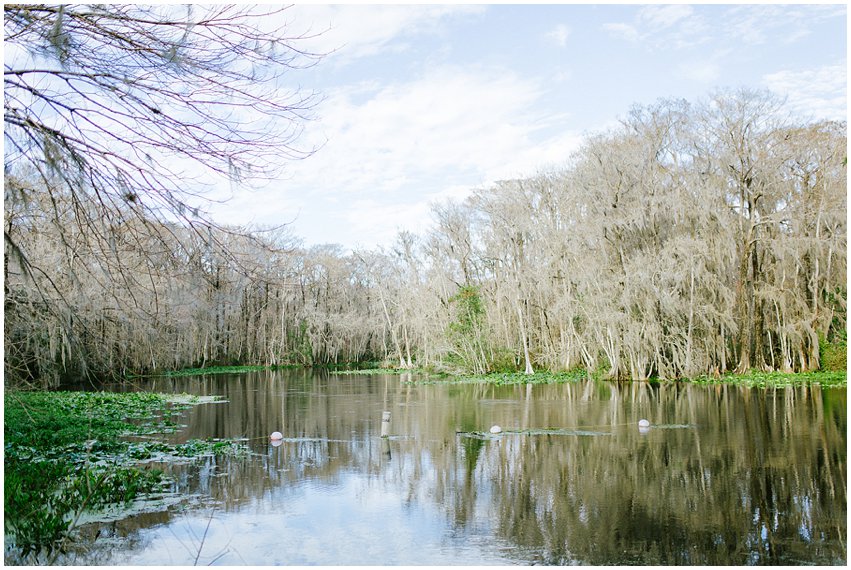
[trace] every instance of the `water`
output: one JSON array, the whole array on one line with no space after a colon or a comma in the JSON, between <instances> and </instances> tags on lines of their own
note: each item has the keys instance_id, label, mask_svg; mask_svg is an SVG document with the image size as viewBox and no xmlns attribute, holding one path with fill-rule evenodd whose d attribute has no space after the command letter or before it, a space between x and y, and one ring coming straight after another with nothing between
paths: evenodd
<instances>
[{"instance_id":1,"label":"water","mask_svg":"<svg viewBox=\"0 0 851 570\"><path fill-rule=\"evenodd\" d=\"M412 385L395 376L342 376L325 372L287 371L152 380L141 389L225 396L229 402L196 406L183 419L189 426L175 438L245 437L254 454L244 458L213 458L168 468L188 500L115 521L88 524L82 528L82 539L61 563L111 565L362 565L632 564L639 565L846 564L846 390L812 388L761 390L747 388L598 383L528 386ZM379 438L382 410L392 411L390 439ZM267 440L272 431L281 431L286 439L277 447ZM644 417L652 422L650 430L639 430L636 422ZM485 433L496 423L506 431L497 437Z\"/></svg>"}]
</instances>

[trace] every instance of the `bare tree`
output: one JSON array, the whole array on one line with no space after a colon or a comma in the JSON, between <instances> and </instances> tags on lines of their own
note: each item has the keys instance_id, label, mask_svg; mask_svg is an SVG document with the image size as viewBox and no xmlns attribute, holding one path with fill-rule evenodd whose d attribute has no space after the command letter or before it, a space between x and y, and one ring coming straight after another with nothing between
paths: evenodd
<instances>
[{"instance_id":1,"label":"bare tree","mask_svg":"<svg viewBox=\"0 0 851 570\"><path fill-rule=\"evenodd\" d=\"M16 309L15 300L35 277L40 281L30 291L52 306L65 300L57 285L62 270L110 282L113 288L133 292L162 266L146 258L146 252L172 253L178 227L190 229L200 240L218 239L234 230L222 231L203 213L203 181L272 177L285 162L280 159L299 159L312 151L296 146L303 125L317 99L315 94L286 86L287 72L314 64L320 58L297 48L304 36L288 36L285 27L269 28L272 22L283 22L283 9L263 9L228 6L36 5L6 4L4 8L4 94L5 270L7 278L6 311ZM53 228L65 260L57 265L29 250L17 212L35 209ZM221 240L216 246L226 257L230 255ZM137 308L135 298L121 309ZM66 340L73 345L65 317ZM92 254L88 257L78 255L82 248Z\"/></svg>"}]
</instances>

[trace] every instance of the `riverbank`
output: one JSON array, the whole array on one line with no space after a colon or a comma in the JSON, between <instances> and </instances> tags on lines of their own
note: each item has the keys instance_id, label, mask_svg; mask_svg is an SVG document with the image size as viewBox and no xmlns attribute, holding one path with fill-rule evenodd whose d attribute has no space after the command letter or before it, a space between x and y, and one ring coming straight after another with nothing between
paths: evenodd
<instances>
[{"instance_id":1,"label":"riverbank","mask_svg":"<svg viewBox=\"0 0 851 570\"><path fill-rule=\"evenodd\" d=\"M171 492L172 484L162 472L146 464L152 461L165 461L225 453L245 453L247 448L233 441L195 440L180 444L166 444L161 437L182 427L175 421L187 408L214 400L195 396L142 393L67 392L12 392L4 394L5 473L4 478L4 500L6 552L20 558L12 563L49 563L63 547L83 513L126 506L142 496L161 498Z\"/></svg>"},{"instance_id":2,"label":"riverbank","mask_svg":"<svg viewBox=\"0 0 851 570\"><path fill-rule=\"evenodd\" d=\"M832 388L843 388L847 386L847 371L820 371L801 373L759 372L754 371L747 374L726 374L717 376L704 376L671 380L661 380L653 378L647 381L651 384L668 384L681 383L729 385L763 388L777 388L816 385ZM589 379L606 380L601 372L589 373L584 370L577 370L568 372L554 372L540 371L528 375L522 372L494 373L483 375L466 375L429 377L410 381L419 384L455 384L484 383L496 385L535 384L547 384L583 381ZM397 370L396 374L409 371Z\"/></svg>"},{"instance_id":3,"label":"riverbank","mask_svg":"<svg viewBox=\"0 0 851 570\"><path fill-rule=\"evenodd\" d=\"M531 384L547 384L582 381L587 379L606 380L603 371L589 372L583 369L561 372L538 371L532 374L526 374L522 372L497 372L480 375L457 373L421 368L404 369L400 368L374 367L375 363L361 363L366 368L357 368L358 363L342 365L346 368L332 367L332 373L340 375L360 375L413 374L418 378L404 381L419 384L457 384L484 383L498 385ZM776 388L812 385L820 385L826 387L847 387L847 372L843 370L818 371L792 373L752 371L746 374L735 374L731 373L715 376L701 376L693 378L665 379L651 378L648 382L652 384L666 383L723 384L763 388ZM167 372L164 376L175 377L211 374L240 373L263 370L272 370L301 367L287 365L285 366L232 366L197 369L189 369Z\"/></svg>"}]
</instances>

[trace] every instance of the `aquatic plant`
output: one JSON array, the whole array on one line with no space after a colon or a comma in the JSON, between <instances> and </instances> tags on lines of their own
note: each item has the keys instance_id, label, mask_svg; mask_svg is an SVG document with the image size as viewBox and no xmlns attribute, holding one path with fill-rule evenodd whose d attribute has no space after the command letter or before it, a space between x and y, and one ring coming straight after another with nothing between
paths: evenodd
<instances>
[{"instance_id":1,"label":"aquatic plant","mask_svg":"<svg viewBox=\"0 0 851 570\"><path fill-rule=\"evenodd\" d=\"M335 370L331 373L338 375L374 375L393 374L416 373L424 373L424 370L415 368L413 369L378 368L377 368L368 368L364 369Z\"/></svg>"},{"instance_id":2,"label":"aquatic plant","mask_svg":"<svg viewBox=\"0 0 851 570\"><path fill-rule=\"evenodd\" d=\"M4 482L4 529L8 545L24 559L34 562L49 561L61 551L76 523L84 512L111 505L126 505L141 495L164 492L171 484L161 471L140 466L139 461L244 452L245 447L228 440L190 441L176 446L157 441L131 442L122 436L148 434L173 430L176 424L168 418L203 400L190 395L170 396L148 393L10 392L4 398L5 471Z\"/></svg>"},{"instance_id":3,"label":"aquatic plant","mask_svg":"<svg viewBox=\"0 0 851 570\"><path fill-rule=\"evenodd\" d=\"M474 384L481 383L497 385L536 384L547 384L571 382L576 382L588 379L588 374L583 370L575 370L567 372L554 372L540 371L533 374L526 374L522 372L508 372L479 375L461 375L438 379L433 378L412 380L409 383L420 384Z\"/></svg>"},{"instance_id":4,"label":"aquatic plant","mask_svg":"<svg viewBox=\"0 0 851 570\"><path fill-rule=\"evenodd\" d=\"M702 376L686 381L698 384L733 384L761 388L774 388L803 386L815 384L830 388L847 386L847 371L825 371L792 373L770 372L759 372L753 371L746 374L727 374L716 377Z\"/></svg>"}]
</instances>

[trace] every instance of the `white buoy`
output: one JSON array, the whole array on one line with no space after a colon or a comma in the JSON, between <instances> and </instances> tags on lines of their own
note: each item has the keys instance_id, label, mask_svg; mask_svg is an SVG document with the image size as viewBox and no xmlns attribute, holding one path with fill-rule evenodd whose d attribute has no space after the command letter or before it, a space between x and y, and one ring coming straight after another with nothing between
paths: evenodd
<instances>
[{"instance_id":1,"label":"white buoy","mask_svg":"<svg viewBox=\"0 0 851 570\"><path fill-rule=\"evenodd\" d=\"M495 425L490 428L490 433L494 434L498 434L502 432L503 431L501 427L499 425Z\"/></svg>"},{"instance_id":2,"label":"white buoy","mask_svg":"<svg viewBox=\"0 0 851 570\"><path fill-rule=\"evenodd\" d=\"M650 427L650 423L648 420L644 419L640 419L638 423L638 427L641 428L648 428Z\"/></svg>"},{"instance_id":3,"label":"white buoy","mask_svg":"<svg viewBox=\"0 0 851 570\"><path fill-rule=\"evenodd\" d=\"M278 441L283 439L283 436L281 432L275 431L270 435L270 439L273 441Z\"/></svg>"}]
</instances>

